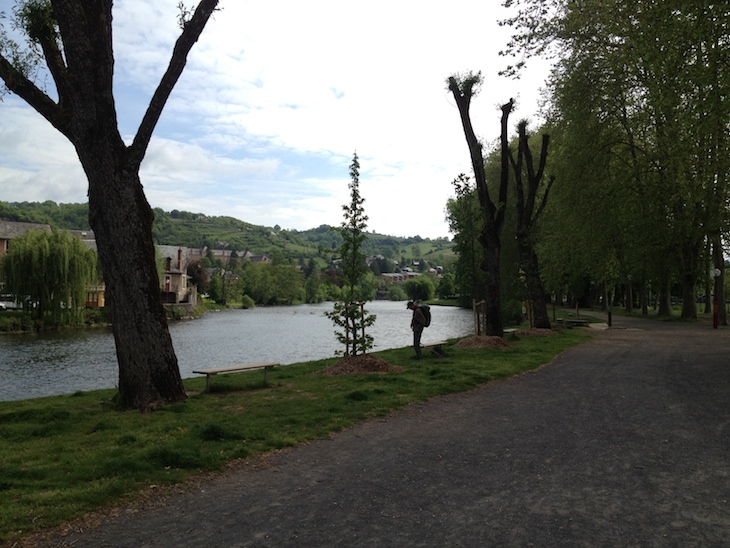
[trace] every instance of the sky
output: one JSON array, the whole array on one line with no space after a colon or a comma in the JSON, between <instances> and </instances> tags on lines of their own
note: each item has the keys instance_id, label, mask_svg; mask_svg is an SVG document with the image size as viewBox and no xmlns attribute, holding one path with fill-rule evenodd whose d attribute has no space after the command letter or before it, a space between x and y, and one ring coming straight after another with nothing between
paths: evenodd
<instances>
[{"instance_id":1,"label":"sky","mask_svg":"<svg viewBox=\"0 0 730 548\"><path fill-rule=\"evenodd\" d=\"M365 3L336 0L223 0L188 58L188 63L167 104L141 167L140 177L151 207L233 217L257 225L305 230L325 224L339 226L343 220L342 206L350 203L349 166L356 152L360 163L359 187L369 231L400 237L451 237L444 214L447 200L454 196L452 181L461 173L471 174L471 164L458 110L445 84L449 75L481 71L484 79L479 95L472 100L471 114L476 133L487 145L499 138L500 105L515 97L517 107L510 117L510 131L514 133L518 120L527 119L536 128L540 121L541 93L549 68L546 62L532 59L518 81L497 75L510 61L498 55L508 42L510 31L496 23L508 15L500 0L455 0L427 3L410 0L375 0ZM0 103L0 201L29 202L86 203L88 185L72 145L21 99L9 94ZM121 135L128 144L132 141L151 96L169 62L175 40L179 36L177 0L119 0L114 5L115 98ZM0 0L0 12L10 13L14 0Z\"/></svg>"}]
</instances>

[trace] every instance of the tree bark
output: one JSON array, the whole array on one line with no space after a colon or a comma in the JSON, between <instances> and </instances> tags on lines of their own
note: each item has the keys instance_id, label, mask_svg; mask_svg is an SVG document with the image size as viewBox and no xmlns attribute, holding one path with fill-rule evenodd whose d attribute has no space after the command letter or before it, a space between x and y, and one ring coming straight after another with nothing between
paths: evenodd
<instances>
[{"instance_id":1,"label":"tree bark","mask_svg":"<svg viewBox=\"0 0 730 548\"><path fill-rule=\"evenodd\" d=\"M671 316L671 306L670 281L667 276L665 279L661 279L658 298L658 307L657 316Z\"/></svg>"},{"instance_id":2,"label":"tree bark","mask_svg":"<svg viewBox=\"0 0 730 548\"><path fill-rule=\"evenodd\" d=\"M680 260L679 268L683 297L682 310L681 315L682 319L697 319L696 297L695 293L698 280L698 268L701 243L695 243L691 241L686 241L680 244L679 252Z\"/></svg>"},{"instance_id":3,"label":"tree bark","mask_svg":"<svg viewBox=\"0 0 730 548\"><path fill-rule=\"evenodd\" d=\"M643 277L640 283L640 292L639 299L641 311L642 315L648 315L648 290L646 281Z\"/></svg>"},{"instance_id":4,"label":"tree bark","mask_svg":"<svg viewBox=\"0 0 730 548\"><path fill-rule=\"evenodd\" d=\"M479 240L484 249L482 267L484 278L485 298L484 296L485 310L484 334L488 336L495 336L502 337L504 333L504 328L501 309L501 279L499 254L500 256L500 237L492 231L485 228L480 235Z\"/></svg>"},{"instance_id":5,"label":"tree bark","mask_svg":"<svg viewBox=\"0 0 730 548\"><path fill-rule=\"evenodd\" d=\"M143 410L152 410L164 402L183 401L186 396L161 299L152 232L153 212L145 198L137 171L115 167L116 156L105 158L80 152L80 156L89 181L89 212L90 224L95 233L106 289L106 299L110 312L119 368L118 398L121 406Z\"/></svg>"}]
</instances>

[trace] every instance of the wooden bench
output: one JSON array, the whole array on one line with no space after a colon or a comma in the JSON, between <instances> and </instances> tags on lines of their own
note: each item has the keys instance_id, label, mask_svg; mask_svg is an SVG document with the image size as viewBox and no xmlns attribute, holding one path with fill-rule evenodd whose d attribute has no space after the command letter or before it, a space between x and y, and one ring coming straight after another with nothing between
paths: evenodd
<instances>
[{"instance_id":1,"label":"wooden bench","mask_svg":"<svg viewBox=\"0 0 730 548\"><path fill-rule=\"evenodd\" d=\"M557 318L557 322L568 325L577 326L585 326L589 325L590 321L588 319L580 318Z\"/></svg>"},{"instance_id":2,"label":"wooden bench","mask_svg":"<svg viewBox=\"0 0 730 548\"><path fill-rule=\"evenodd\" d=\"M446 353L442 350L441 346L448 344L448 341L436 341L438 342L433 342L422 345L422 347L430 350L431 354L437 357L446 357Z\"/></svg>"},{"instance_id":3,"label":"wooden bench","mask_svg":"<svg viewBox=\"0 0 730 548\"><path fill-rule=\"evenodd\" d=\"M263 363L246 364L242 365L211 369L194 370L193 373L206 375L206 386L205 391L209 393L210 385L210 378L215 375L236 372L240 372L257 369L264 369L264 384L267 384L267 374L268 370L280 365L279 363L267 362Z\"/></svg>"}]
</instances>

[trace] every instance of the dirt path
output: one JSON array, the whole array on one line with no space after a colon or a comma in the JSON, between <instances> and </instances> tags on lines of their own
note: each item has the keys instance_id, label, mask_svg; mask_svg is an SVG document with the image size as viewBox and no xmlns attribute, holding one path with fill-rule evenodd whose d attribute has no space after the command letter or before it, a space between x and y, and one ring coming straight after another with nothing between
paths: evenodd
<instances>
[{"instance_id":1,"label":"dirt path","mask_svg":"<svg viewBox=\"0 0 730 548\"><path fill-rule=\"evenodd\" d=\"M730 328L714 330L706 324L679 325L614 317L614 328L599 333L594 341L567 352L543 369L459 395L437 399L361 425L323 441L267 458L263 466L247 466L192 492L174 496L164 507L112 517L96 528L71 532L51 545L136 547L151 546L308 546L730 546Z\"/></svg>"}]
</instances>

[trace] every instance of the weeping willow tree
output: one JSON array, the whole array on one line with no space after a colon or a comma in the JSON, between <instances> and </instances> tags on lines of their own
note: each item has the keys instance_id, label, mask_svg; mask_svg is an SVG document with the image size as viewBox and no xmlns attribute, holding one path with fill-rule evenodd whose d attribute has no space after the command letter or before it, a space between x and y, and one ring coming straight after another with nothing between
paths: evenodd
<instances>
[{"instance_id":1,"label":"weeping willow tree","mask_svg":"<svg viewBox=\"0 0 730 548\"><path fill-rule=\"evenodd\" d=\"M14 240L3 262L3 269L6 290L13 295L18 302L23 302L32 312L35 319L39 321L49 320L55 324L78 324L83 321L87 288L96 281L96 253L85 246L82 241L63 231L51 231L31 230Z\"/></svg>"}]
</instances>

